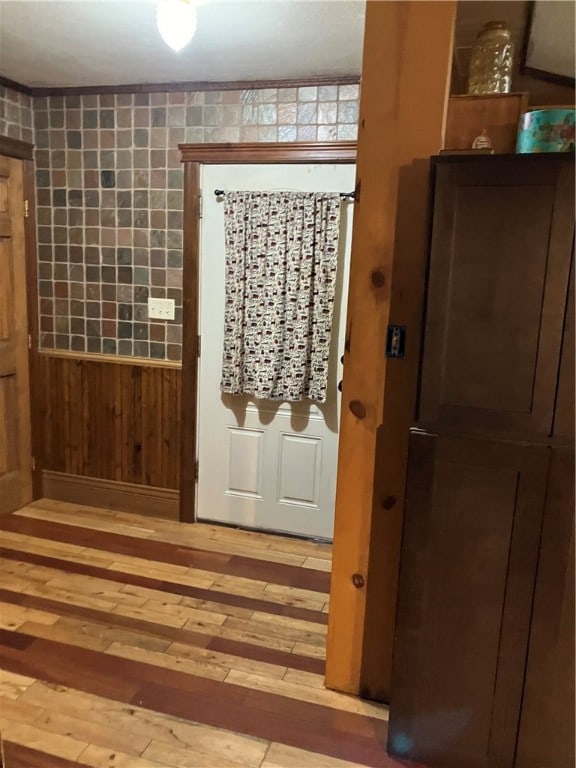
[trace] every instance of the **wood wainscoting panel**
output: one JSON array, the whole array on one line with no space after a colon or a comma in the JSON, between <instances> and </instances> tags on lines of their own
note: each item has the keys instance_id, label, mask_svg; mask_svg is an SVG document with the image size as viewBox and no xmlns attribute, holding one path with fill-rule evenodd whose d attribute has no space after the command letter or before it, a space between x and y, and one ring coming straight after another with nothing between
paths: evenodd
<instances>
[{"instance_id":1,"label":"wood wainscoting panel","mask_svg":"<svg viewBox=\"0 0 576 768\"><path fill-rule=\"evenodd\" d=\"M68 355L54 355L40 354L38 393L42 406L42 449L41 466L47 471L166 489L179 490L180 405L180 369L149 361L145 362L121 359L114 361Z\"/></svg>"}]
</instances>

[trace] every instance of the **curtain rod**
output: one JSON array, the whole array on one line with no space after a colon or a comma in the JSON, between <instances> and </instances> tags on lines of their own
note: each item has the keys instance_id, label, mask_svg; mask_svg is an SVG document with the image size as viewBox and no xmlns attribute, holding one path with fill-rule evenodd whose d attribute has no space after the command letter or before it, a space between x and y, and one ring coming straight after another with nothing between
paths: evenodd
<instances>
[{"instance_id":1,"label":"curtain rod","mask_svg":"<svg viewBox=\"0 0 576 768\"><path fill-rule=\"evenodd\" d=\"M353 192L340 192L339 195L341 199L349 199L356 200L356 194L353 190ZM225 190L215 189L214 192L215 196L220 197L225 194Z\"/></svg>"}]
</instances>

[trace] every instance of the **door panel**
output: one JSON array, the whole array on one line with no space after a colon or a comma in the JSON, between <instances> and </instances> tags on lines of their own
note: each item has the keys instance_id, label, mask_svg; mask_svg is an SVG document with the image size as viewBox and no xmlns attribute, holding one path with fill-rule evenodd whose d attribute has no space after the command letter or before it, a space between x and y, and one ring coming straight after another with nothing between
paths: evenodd
<instances>
[{"instance_id":1,"label":"door panel","mask_svg":"<svg viewBox=\"0 0 576 768\"><path fill-rule=\"evenodd\" d=\"M262 447L264 434L263 430L255 430L228 426L227 430L228 446L228 480L225 493L232 494L241 494L260 499L263 493L262 476Z\"/></svg>"},{"instance_id":2,"label":"door panel","mask_svg":"<svg viewBox=\"0 0 576 768\"><path fill-rule=\"evenodd\" d=\"M280 503L303 505L315 508L319 503L319 493L318 480L321 470L321 462L322 440L316 437L302 436L282 433L280 439L280 443L278 475L278 498Z\"/></svg>"},{"instance_id":3,"label":"door panel","mask_svg":"<svg viewBox=\"0 0 576 768\"><path fill-rule=\"evenodd\" d=\"M13 342L15 330L14 295L14 284L13 261L11 237L9 235L0 239L0 348L1 352L0 359L0 376L8 375L15 370L16 364L15 358L16 346ZM2 179L0 179L0 189L2 185Z\"/></svg>"},{"instance_id":4,"label":"door panel","mask_svg":"<svg viewBox=\"0 0 576 768\"><path fill-rule=\"evenodd\" d=\"M10 512L32 499L29 389L27 331L23 182L22 161L0 156L0 513Z\"/></svg>"},{"instance_id":5,"label":"door panel","mask_svg":"<svg viewBox=\"0 0 576 768\"><path fill-rule=\"evenodd\" d=\"M574 447L553 449L540 552L524 692L516 763L519 768L564 768L575 765L575 642L574 505L575 501L574 480Z\"/></svg>"},{"instance_id":6,"label":"door panel","mask_svg":"<svg viewBox=\"0 0 576 768\"><path fill-rule=\"evenodd\" d=\"M12 448L17 442L17 422L16 417L17 413L13 407L15 402L16 397L14 377L10 376L0 376L0 411L4 416L0 425L0 477L17 469L17 457Z\"/></svg>"},{"instance_id":7,"label":"door panel","mask_svg":"<svg viewBox=\"0 0 576 768\"><path fill-rule=\"evenodd\" d=\"M575 350L576 346L575 337L576 328L575 321L575 293L574 270L574 249L572 251L572 261L569 282L569 290L564 327L561 357L558 376L558 384L554 420L553 434L555 438L574 445L575 405Z\"/></svg>"},{"instance_id":8,"label":"door panel","mask_svg":"<svg viewBox=\"0 0 576 768\"><path fill-rule=\"evenodd\" d=\"M237 165L233 166L204 166L202 182L203 210L201 241L200 327L202 339L199 384L199 441L198 518L313 537L332 538L336 479L340 398L337 385L343 374L339 359L344 349L345 317L351 230L352 204L343 201L340 243L340 265L337 280L327 402L321 405L308 401L300 403L283 403L221 393L219 389L222 357L224 306L224 229L223 204L214 196L214 190L259 190L347 191L354 188L354 165Z\"/></svg>"},{"instance_id":9,"label":"door panel","mask_svg":"<svg viewBox=\"0 0 576 768\"><path fill-rule=\"evenodd\" d=\"M559 161L544 168L541 163L497 161L492 162L438 165L435 203L419 420L430 427L493 435L551 434L557 371L565 308L557 296L566 296L572 238L573 179L570 163Z\"/></svg>"},{"instance_id":10,"label":"door panel","mask_svg":"<svg viewBox=\"0 0 576 768\"><path fill-rule=\"evenodd\" d=\"M411 436L394 660L389 750L392 754L441 768L512 768L518 726L543 505L546 489L550 449L462 438L415 434Z\"/></svg>"}]
</instances>

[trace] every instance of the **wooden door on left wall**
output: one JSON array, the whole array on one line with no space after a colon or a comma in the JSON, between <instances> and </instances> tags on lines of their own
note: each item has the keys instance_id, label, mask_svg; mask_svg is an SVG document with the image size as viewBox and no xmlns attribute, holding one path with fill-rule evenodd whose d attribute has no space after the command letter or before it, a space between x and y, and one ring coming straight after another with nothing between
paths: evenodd
<instances>
[{"instance_id":1,"label":"wooden door on left wall","mask_svg":"<svg viewBox=\"0 0 576 768\"><path fill-rule=\"evenodd\" d=\"M0 514L9 513L32 500L32 471L29 384L28 339L26 280L25 237L24 223L25 209L23 186L23 162L17 159L0 156Z\"/></svg>"}]
</instances>

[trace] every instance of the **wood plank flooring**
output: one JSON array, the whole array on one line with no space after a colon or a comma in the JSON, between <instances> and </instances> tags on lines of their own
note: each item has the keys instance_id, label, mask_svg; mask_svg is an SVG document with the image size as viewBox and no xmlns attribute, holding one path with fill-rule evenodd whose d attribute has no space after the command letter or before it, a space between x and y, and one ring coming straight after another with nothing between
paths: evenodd
<instances>
[{"instance_id":1,"label":"wood plank flooring","mask_svg":"<svg viewBox=\"0 0 576 768\"><path fill-rule=\"evenodd\" d=\"M351 768L356 765L389 768L405 765L386 756L387 708L325 689L323 683L331 550L327 545L201 524L193 526L43 499L0 519L0 729L4 768L66 768L79 765L103 768Z\"/></svg>"}]
</instances>

